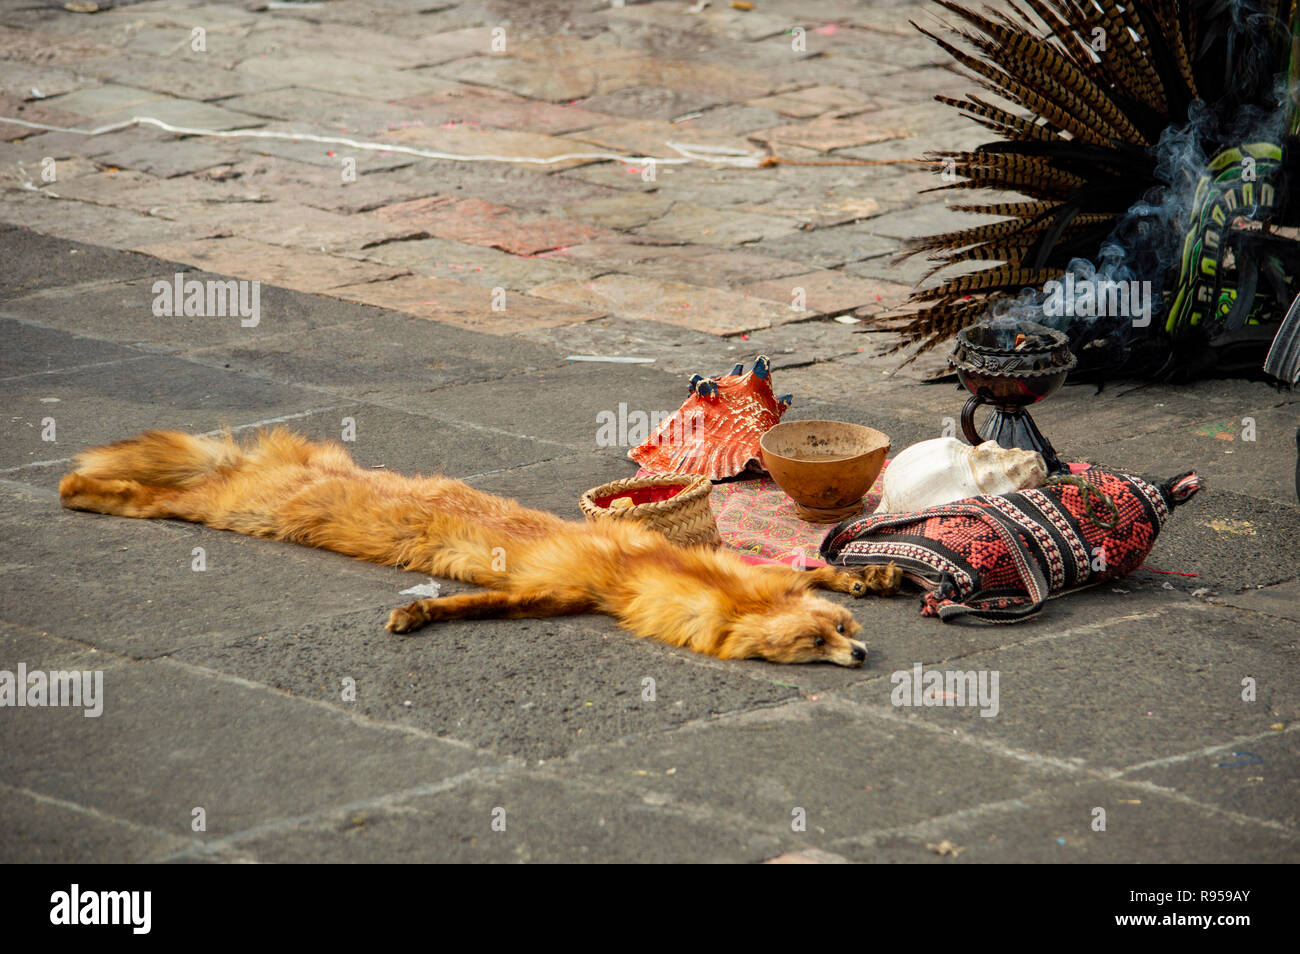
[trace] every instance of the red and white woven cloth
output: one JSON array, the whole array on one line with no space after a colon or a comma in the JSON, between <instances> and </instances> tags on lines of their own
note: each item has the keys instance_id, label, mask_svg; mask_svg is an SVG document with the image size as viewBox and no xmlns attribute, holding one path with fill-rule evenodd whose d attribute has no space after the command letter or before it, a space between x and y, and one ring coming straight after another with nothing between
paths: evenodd
<instances>
[{"instance_id":1,"label":"red and white woven cloth","mask_svg":"<svg viewBox=\"0 0 1300 954\"><path fill-rule=\"evenodd\" d=\"M984 622L1015 622L1037 615L1047 599L1125 575L1142 565L1171 509L1189 500L1202 486L1194 471L1157 485L1142 478L1094 467L1079 474L1052 480L1042 488L1003 495L983 495L913 513L857 517L837 525L824 539L819 556L828 562L849 565L897 563L909 580L923 586L922 614L948 620L967 615Z\"/></svg>"}]
</instances>

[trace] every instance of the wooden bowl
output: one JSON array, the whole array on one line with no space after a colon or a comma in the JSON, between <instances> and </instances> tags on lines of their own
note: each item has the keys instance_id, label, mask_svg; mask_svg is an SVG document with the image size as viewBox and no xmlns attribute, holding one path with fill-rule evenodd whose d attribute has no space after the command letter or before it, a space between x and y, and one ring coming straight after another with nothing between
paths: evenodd
<instances>
[{"instance_id":1,"label":"wooden bowl","mask_svg":"<svg viewBox=\"0 0 1300 954\"><path fill-rule=\"evenodd\" d=\"M775 425L761 437L760 444L764 465L777 484L794 502L800 519L816 523L833 523L861 513L863 498L880 473L890 449L890 438L883 433L868 427L836 421L792 421Z\"/></svg>"}]
</instances>

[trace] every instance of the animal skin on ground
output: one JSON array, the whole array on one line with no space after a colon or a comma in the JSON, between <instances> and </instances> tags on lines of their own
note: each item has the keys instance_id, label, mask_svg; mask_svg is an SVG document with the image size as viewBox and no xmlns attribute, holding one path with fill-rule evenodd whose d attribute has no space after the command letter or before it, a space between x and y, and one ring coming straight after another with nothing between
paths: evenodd
<instances>
[{"instance_id":1,"label":"animal skin on ground","mask_svg":"<svg viewBox=\"0 0 1300 954\"><path fill-rule=\"evenodd\" d=\"M577 522L532 509L442 476L416 477L360 468L340 444L312 442L279 427L240 445L231 435L208 437L161 430L83 452L59 486L62 504L72 509L139 518L177 518L237 532L331 550L364 560L477 584L487 591L420 600L392 611L386 629L407 634L431 622L461 618L535 618L595 612L610 615L632 633L724 659L759 658L782 663L826 662L859 667L866 658L866 645L854 638L861 629L846 609L810 592L815 586L858 596L895 594L903 576L895 565L798 571L785 566L752 566L730 550L677 546L658 533L626 521Z\"/></svg>"}]
</instances>

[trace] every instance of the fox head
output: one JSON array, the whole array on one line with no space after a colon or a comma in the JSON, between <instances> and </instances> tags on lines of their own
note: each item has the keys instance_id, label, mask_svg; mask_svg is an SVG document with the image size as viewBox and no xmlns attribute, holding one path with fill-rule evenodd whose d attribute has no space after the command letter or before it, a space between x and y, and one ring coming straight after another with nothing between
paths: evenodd
<instances>
[{"instance_id":1,"label":"fox head","mask_svg":"<svg viewBox=\"0 0 1300 954\"><path fill-rule=\"evenodd\" d=\"M846 609L804 591L793 595L787 599L765 609L740 616L730 627L730 636L724 643L725 658L759 658L778 663L828 662L850 667L861 667L867 657L867 646L854 638L861 628Z\"/></svg>"}]
</instances>

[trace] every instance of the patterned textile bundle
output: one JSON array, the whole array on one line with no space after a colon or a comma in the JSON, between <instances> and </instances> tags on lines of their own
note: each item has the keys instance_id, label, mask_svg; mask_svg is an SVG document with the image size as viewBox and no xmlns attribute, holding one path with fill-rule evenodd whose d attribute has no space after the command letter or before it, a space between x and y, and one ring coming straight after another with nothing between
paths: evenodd
<instances>
[{"instance_id":1,"label":"patterned textile bundle","mask_svg":"<svg viewBox=\"0 0 1300 954\"><path fill-rule=\"evenodd\" d=\"M909 514L885 514L852 518L834 527L822 542L821 555L825 561L849 566L896 562L911 581L925 588L921 615L948 620L968 614L983 622L1016 622L1037 615L1046 599L1128 574L1142 565L1171 509L1191 498L1202 486L1194 471L1157 485L1137 477L1094 467L1080 475L1055 478L1041 488L1004 495L983 495Z\"/></svg>"}]
</instances>

